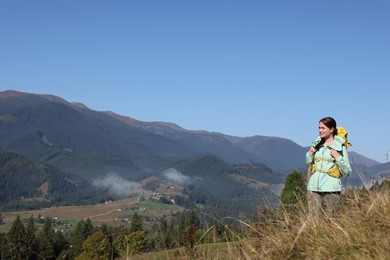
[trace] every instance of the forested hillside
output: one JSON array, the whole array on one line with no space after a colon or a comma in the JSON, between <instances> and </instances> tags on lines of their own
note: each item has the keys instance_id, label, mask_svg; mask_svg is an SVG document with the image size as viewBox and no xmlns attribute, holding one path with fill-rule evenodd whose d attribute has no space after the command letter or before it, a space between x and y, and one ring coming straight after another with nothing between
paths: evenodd
<instances>
[{"instance_id":1,"label":"forested hillside","mask_svg":"<svg viewBox=\"0 0 390 260\"><path fill-rule=\"evenodd\" d=\"M203 204L204 211L223 216L245 214L249 217L253 217L256 213L257 208L267 205L265 204L274 206L278 204L277 195L271 190L276 186L284 181L284 176L279 173L275 172L263 165L239 164L228 164L213 156L207 156L203 157L196 157L181 161L172 166L185 176L188 176L188 186L187 191L192 203L197 204Z\"/></svg>"},{"instance_id":2,"label":"forested hillside","mask_svg":"<svg viewBox=\"0 0 390 260\"><path fill-rule=\"evenodd\" d=\"M11 152L0 151L0 210L31 209L63 205L95 203L102 200L106 195L96 192L96 189L88 185L86 181L74 176L68 175L49 165L29 159L19 154Z\"/></svg>"},{"instance_id":3,"label":"forested hillside","mask_svg":"<svg viewBox=\"0 0 390 260\"><path fill-rule=\"evenodd\" d=\"M91 176L102 175L113 170L121 174L132 174L137 172L141 169L160 169L170 162L170 156L186 155L186 149L166 138L136 129L104 114L67 103L65 101L61 102L37 95L25 94L0 99L0 145L3 149L20 153L30 158L46 162L57 167L65 172Z\"/></svg>"}]
</instances>

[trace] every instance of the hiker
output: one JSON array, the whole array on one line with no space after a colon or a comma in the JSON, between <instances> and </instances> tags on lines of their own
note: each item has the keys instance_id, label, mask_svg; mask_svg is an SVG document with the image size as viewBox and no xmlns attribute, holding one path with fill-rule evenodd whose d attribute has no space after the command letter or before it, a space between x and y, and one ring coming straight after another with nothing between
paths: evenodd
<instances>
[{"instance_id":1,"label":"hiker","mask_svg":"<svg viewBox=\"0 0 390 260\"><path fill-rule=\"evenodd\" d=\"M309 177L307 185L308 193L308 207L310 213L317 215L323 210L332 216L335 214L340 203L340 196L342 188L341 177L350 175L352 170L348 158L347 145L350 145L346 139L346 133L344 139L338 135L338 130L336 122L332 117L325 117L319 121L319 136L312 144L309 150L306 154L306 164L311 167L311 173ZM342 132L346 132L344 128Z\"/></svg>"}]
</instances>

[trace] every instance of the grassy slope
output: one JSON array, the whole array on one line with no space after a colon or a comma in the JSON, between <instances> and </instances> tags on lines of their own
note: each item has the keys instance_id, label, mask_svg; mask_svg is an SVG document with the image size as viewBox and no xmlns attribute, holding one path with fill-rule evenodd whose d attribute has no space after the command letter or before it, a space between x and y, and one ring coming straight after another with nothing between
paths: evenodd
<instances>
[{"instance_id":1,"label":"grassy slope","mask_svg":"<svg viewBox=\"0 0 390 260\"><path fill-rule=\"evenodd\" d=\"M294 214L288 213L281 210L260 219L253 224L243 223L244 235L237 236L238 242L229 243L201 244L195 247L192 256L183 248L133 256L132 259L246 259L390 259L390 193L388 189L373 191L349 191L345 194L342 207L338 215L334 217L323 215L319 217L310 216L302 209Z\"/></svg>"},{"instance_id":2,"label":"grassy slope","mask_svg":"<svg viewBox=\"0 0 390 260\"><path fill-rule=\"evenodd\" d=\"M260 215L258 220L252 223L245 223L238 220L242 227L242 233L227 235L235 237L236 242L221 242L210 244L203 244L199 242L191 253L184 248L150 253L131 257L131 259L249 259L390 259L389 249L390 241L390 193L388 188L371 191L351 190L344 194L342 206L338 215L334 217L323 215L319 217L314 217L307 214L304 207L299 209L292 214L282 210L273 211ZM127 216L132 214L135 206L139 208L145 207L146 211L140 215L157 215L174 210L181 210L164 204L142 201L137 206L137 202L134 198L107 204L101 204L92 206L55 208L38 211L6 213L6 220L9 224L18 214L23 218L27 218L32 214L45 216L49 215L71 219L92 218L96 223L100 221L110 221L123 215Z\"/></svg>"}]
</instances>

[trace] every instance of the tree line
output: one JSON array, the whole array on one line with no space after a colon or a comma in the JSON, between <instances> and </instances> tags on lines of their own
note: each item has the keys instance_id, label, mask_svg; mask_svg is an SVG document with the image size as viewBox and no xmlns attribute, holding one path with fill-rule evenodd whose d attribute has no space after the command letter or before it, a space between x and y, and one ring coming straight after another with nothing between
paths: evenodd
<instances>
[{"instance_id":1,"label":"tree line","mask_svg":"<svg viewBox=\"0 0 390 260\"><path fill-rule=\"evenodd\" d=\"M76 259L80 260L87 259L112 259L123 256L128 256L150 251L183 247L190 253L197 242L208 243L213 241L231 239L222 234L226 226L202 215L196 210L186 210L175 215L170 219L163 217L148 231L144 228L144 218L136 212L132 216L129 228L117 227L110 227L106 225L96 226L88 219L80 221L72 230L62 231L54 229L53 219L46 217L42 225L36 224L37 220L32 216L27 220L22 220L18 215L8 233L0 233L0 254L3 259ZM207 235L204 235L206 230L214 230Z\"/></svg>"}]
</instances>

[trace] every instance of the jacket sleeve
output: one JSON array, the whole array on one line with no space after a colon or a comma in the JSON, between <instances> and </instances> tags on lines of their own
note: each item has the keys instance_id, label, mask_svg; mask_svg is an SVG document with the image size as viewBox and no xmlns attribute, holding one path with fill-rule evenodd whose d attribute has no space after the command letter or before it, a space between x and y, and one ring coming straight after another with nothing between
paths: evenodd
<instances>
[{"instance_id":1,"label":"jacket sleeve","mask_svg":"<svg viewBox=\"0 0 390 260\"><path fill-rule=\"evenodd\" d=\"M342 154L336 158L336 162L338 166L340 173L344 176L348 176L351 174L352 170L351 166L349 161L347 148L344 145L343 147Z\"/></svg>"},{"instance_id":2,"label":"jacket sleeve","mask_svg":"<svg viewBox=\"0 0 390 260\"><path fill-rule=\"evenodd\" d=\"M306 154L306 158L305 156L306 160L306 165L310 165L313 161L313 154L310 154L308 151Z\"/></svg>"},{"instance_id":3,"label":"jacket sleeve","mask_svg":"<svg viewBox=\"0 0 390 260\"><path fill-rule=\"evenodd\" d=\"M313 154L310 154L308 151L306 154L306 165L310 165L313 161ZM320 143L322 139L320 139L322 138L318 136L312 143L311 146L316 147L316 145Z\"/></svg>"}]
</instances>

